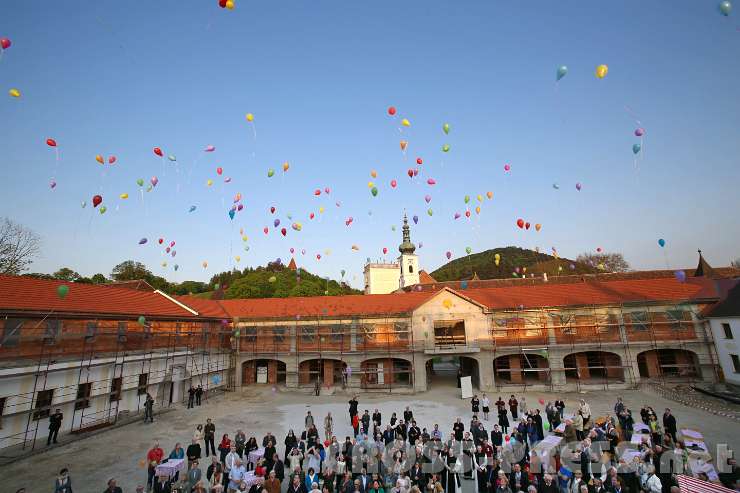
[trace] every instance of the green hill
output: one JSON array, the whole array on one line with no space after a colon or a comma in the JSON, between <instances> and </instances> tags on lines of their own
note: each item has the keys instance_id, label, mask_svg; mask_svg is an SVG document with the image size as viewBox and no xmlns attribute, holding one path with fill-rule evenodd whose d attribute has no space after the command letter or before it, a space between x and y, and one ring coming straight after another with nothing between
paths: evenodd
<instances>
[{"instance_id":1,"label":"green hill","mask_svg":"<svg viewBox=\"0 0 740 493\"><path fill-rule=\"evenodd\" d=\"M518 267L520 277L522 273L540 275L545 272L549 275L565 274L596 273L597 269L586 264L565 258L555 258L554 256L527 249L512 246L503 248L497 248L455 259L430 273L438 281L470 280L475 273L481 279L499 279L513 277ZM500 261L498 267L495 262L495 254L500 254Z\"/></svg>"}]
</instances>

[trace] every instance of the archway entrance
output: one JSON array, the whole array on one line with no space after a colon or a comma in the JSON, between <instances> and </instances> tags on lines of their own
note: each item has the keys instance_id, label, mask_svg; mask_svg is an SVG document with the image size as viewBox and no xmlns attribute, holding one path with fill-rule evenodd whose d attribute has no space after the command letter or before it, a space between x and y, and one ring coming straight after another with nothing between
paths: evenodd
<instances>
[{"instance_id":1,"label":"archway entrance","mask_svg":"<svg viewBox=\"0 0 740 493\"><path fill-rule=\"evenodd\" d=\"M578 381L582 383L595 383L612 381L617 382L624 382L624 370L622 366L621 358L615 353L600 351L586 351L568 355L563 359L566 381Z\"/></svg>"},{"instance_id":2,"label":"archway entrance","mask_svg":"<svg viewBox=\"0 0 740 493\"><path fill-rule=\"evenodd\" d=\"M498 384L523 384L527 385L544 384L549 384L550 380L549 360L541 355L530 352L522 352L524 353L500 356L493 361L495 382Z\"/></svg>"},{"instance_id":3,"label":"archway entrance","mask_svg":"<svg viewBox=\"0 0 740 493\"><path fill-rule=\"evenodd\" d=\"M333 359L311 359L303 361L299 365L299 385L305 385L314 384L318 381L321 385L329 387L335 385L342 385L347 366L345 362Z\"/></svg>"},{"instance_id":4,"label":"archway entrance","mask_svg":"<svg viewBox=\"0 0 740 493\"><path fill-rule=\"evenodd\" d=\"M688 350L676 349L655 349L642 352L637 357L638 367L641 378L657 378L661 377L674 378L695 378L699 376L698 359L696 353Z\"/></svg>"},{"instance_id":5,"label":"archway entrance","mask_svg":"<svg viewBox=\"0 0 740 493\"><path fill-rule=\"evenodd\" d=\"M426 374L428 387L439 386L459 387L458 377L471 376L472 387L476 388L480 388L480 374L477 360L473 358L465 356L440 356L430 359L426 363Z\"/></svg>"},{"instance_id":6,"label":"archway entrance","mask_svg":"<svg viewBox=\"0 0 740 493\"><path fill-rule=\"evenodd\" d=\"M242 367L242 385L247 385L256 383L265 384L276 384L285 383L286 379L286 364L282 361L271 359L257 359L243 362Z\"/></svg>"},{"instance_id":7,"label":"archway entrance","mask_svg":"<svg viewBox=\"0 0 740 493\"><path fill-rule=\"evenodd\" d=\"M377 388L409 387L412 386L413 378L412 364L406 360L398 358L376 358L363 361L361 365L361 386L366 389Z\"/></svg>"}]
</instances>

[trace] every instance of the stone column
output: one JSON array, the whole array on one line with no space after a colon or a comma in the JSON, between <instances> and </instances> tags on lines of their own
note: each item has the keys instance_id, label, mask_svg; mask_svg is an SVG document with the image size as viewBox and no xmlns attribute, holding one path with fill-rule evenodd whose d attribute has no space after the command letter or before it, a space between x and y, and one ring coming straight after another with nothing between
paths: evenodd
<instances>
[{"instance_id":1,"label":"stone column","mask_svg":"<svg viewBox=\"0 0 740 493\"><path fill-rule=\"evenodd\" d=\"M492 358L490 353L480 353L477 358L479 374L479 390L484 391L492 391L494 386L494 375Z\"/></svg>"},{"instance_id":2,"label":"stone column","mask_svg":"<svg viewBox=\"0 0 740 493\"><path fill-rule=\"evenodd\" d=\"M427 389L426 361L424 358L417 358L414 364L414 391L419 392L426 391Z\"/></svg>"}]
</instances>

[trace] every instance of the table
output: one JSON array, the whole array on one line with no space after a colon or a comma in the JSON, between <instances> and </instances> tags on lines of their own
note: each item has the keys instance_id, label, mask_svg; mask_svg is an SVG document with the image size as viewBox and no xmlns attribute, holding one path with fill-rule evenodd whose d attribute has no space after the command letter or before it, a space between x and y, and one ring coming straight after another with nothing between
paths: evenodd
<instances>
[{"instance_id":1,"label":"table","mask_svg":"<svg viewBox=\"0 0 740 493\"><path fill-rule=\"evenodd\" d=\"M155 471L155 476L162 476L173 477L177 472L185 469L186 459L170 459L166 462L160 464L156 466Z\"/></svg>"},{"instance_id":2,"label":"table","mask_svg":"<svg viewBox=\"0 0 740 493\"><path fill-rule=\"evenodd\" d=\"M256 465L257 461L264 456L265 450L265 448L259 448L250 452L249 451L247 463L249 464Z\"/></svg>"},{"instance_id":3,"label":"table","mask_svg":"<svg viewBox=\"0 0 740 493\"><path fill-rule=\"evenodd\" d=\"M248 471L245 475L243 480L246 484L248 488L256 484L262 484L264 481L264 477L255 475L254 471Z\"/></svg>"}]
</instances>

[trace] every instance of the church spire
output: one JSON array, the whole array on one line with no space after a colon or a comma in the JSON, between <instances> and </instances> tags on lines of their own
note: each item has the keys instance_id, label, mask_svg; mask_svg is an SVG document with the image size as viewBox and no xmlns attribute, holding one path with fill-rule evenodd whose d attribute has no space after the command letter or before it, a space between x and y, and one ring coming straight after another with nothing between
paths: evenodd
<instances>
[{"instance_id":1,"label":"church spire","mask_svg":"<svg viewBox=\"0 0 740 493\"><path fill-rule=\"evenodd\" d=\"M410 236L410 229L408 223L406 214L404 214L404 221L402 229L403 233L403 240L399 247L399 251L403 254L413 254L415 250L415 244L411 243Z\"/></svg>"},{"instance_id":2,"label":"church spire","mask_svg":"<svg viewBox=\"0 0 740 493\"><path fill-rule=\"evenodd\" d=\"M699 256L699 262L694 274L695 277L703 277L714 278L715 274L713 269L704 258L702 254L701 250L698 250Z\"/></svg>"}]
</instances>

